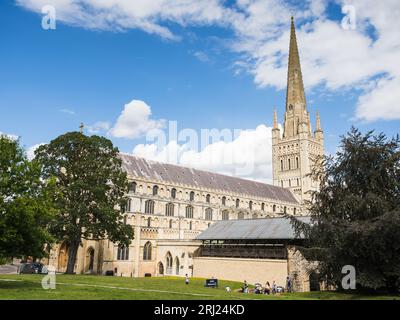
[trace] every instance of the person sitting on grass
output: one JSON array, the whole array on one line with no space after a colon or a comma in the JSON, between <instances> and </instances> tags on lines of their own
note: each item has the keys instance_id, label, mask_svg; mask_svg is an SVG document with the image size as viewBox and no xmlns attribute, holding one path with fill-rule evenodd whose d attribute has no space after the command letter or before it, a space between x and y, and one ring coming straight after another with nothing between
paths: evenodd
<instances>
[{"instance_id":1,"label":"person sitting on grass","mask_svg":"<svg viewBox=\"0 0 400 320\"><path fill-rule=\"evenodd\" d=\"M256 283L255 286L254 293L257 294L261 294L262 292L262 287L260 283Z\"/></svg>"}]
</instances>

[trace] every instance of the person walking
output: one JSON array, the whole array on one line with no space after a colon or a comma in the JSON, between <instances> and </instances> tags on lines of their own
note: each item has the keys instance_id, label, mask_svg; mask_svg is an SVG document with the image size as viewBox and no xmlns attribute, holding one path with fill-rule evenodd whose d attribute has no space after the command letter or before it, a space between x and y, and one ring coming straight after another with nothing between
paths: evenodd
<instances>
[{"instance_id":1,"label":"person walking","mask_svg":"<svg viewBox=\"0 0 400 320\"><path fill-rule=\"evenodd\" d=\"M189 277L187 273L185 276L185 284L188 285L189 283Z\"/></svg>"},{"instance_id":2,"label":"person walking","mask_svg":"<svg viewBox=\"0 0 400 320\"><path fill-rule=\"evenodd\" d=\"M244 280L244 283L242 288L242 292L244 293L248 293L248 285L246 280Z\"/></svg>"},{"instance_id":3,"label":"person walking","mask_svg":"<svg viewBox=\"0 0 400 320\"><path fill-rule=\"evenodd\" d=\"M289 293L293 292L292 291L292 284L291 280L289 276L287 276L286 283L286 291Z\"/></svg>"},{"instance_id":4,"label":"person walking","mask_svg":"<svg viewBox=\"0 0 400 320\"><path fill-rule=\"evenodd\" d=\"M276 281L273 281L272 288L272 293L274 296L277 292L277 286L275 282Z\"/></svg>"},{"instance_id":5,"label":"person walking","mask_svg":"<svg viewBox=\"0 0 400 320\"><path fill-rule=\"evenodd\" d=\"M270 295L269 294L271 293L271 287L269 282L267 280L264 290L264 294Z\"/></svg>"}]
</instances>

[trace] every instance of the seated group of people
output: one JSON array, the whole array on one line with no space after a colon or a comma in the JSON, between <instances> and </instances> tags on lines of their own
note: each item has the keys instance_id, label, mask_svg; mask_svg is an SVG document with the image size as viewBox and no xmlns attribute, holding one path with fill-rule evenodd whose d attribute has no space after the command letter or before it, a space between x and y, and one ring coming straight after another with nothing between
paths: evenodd
<instances>
[{"instance_id":1,"label":"seated group of people","mask_svg":"<svg viewBox=\"0 0 400 320\"><path fill-rule=\"evenodd\" d=\"M282 293L286 290L281 286L278 286L274 280L272 284L272 287L268 281L267 281L264 287L260 283L256 283L254 289L249 288L249 287L246 280L245 280L242 287L238 291L244 293L267 294L271 294ZM292 291L291 280L288 276L287 278L286 283L286 289L287 293Z\"/></svg>"}]
</instances>

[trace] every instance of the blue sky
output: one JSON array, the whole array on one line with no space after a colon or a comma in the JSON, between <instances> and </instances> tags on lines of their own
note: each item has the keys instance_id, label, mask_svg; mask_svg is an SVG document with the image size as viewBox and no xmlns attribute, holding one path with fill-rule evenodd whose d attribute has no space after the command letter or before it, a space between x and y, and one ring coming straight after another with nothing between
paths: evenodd
<instances>
[{"instance_id":1,"label":"blue sky","mask_svg":"<svg viewBox=\"0 0 400 320\"><path fill-rule=\"evenodd\" d=\"M398 84L398 69L388 63L395 52L389 47L373 48L377 30L382 43L387 43L384 37L390 38L390 29L386 25L374 24L374 12L367 8L368 3L355 1L360 28L339 36L343 2L337 1L305 0L303 10L296 11L292 1L245 1L240 6L233 1L228 2L213 0L209 10L217 13L210 16L201 8L185 13L192 4L187 0L184 9L161 15L157 8L149 8L144 15L137 16L134 8L119 7L118 15L131 21L150 22L162 28L160 32L135 24L123 24L116 20L103 25L96 7L85 13L86 7L75 8L74 16L84 13L100 24L94 26L68 15L70 8L57 7L59 1L45 1L54 4L57 11L57 23L55 31L42 29L41 0L0 1L0 132L18 135L26 148L46 142L65 132L77 130L82 121L87 128L99 122L108 123L109 127L98 132L110 138L124 152L132 152L136 145L145 143L145 129L134 137L124 137L110 133L127 104L134 100L142 101L151 108L150 120L176 120L179 128L253 129L262 124L269 128L272 124L273 107L278 108L279 122L283 121L285 98L285 84L286 53L289 42L290 15L295 13L300 51L307 92L308 107L314 124L316 108L320 111L325 137L326 150L330 153L335 151L341 135L354 125L364 131L374 129L390 136L399 133L400 106L393 106L388 109L380 97L384 96L389 105L395 98L383 94ZM324 62L324 52L344 40L352 46L347 49L353 55L341 57L344 66L336 64L334 57ZM240 23L218 15L219 10L229 10L238 15L246 12L245 19ZM397 3L388 0L387 5L375 9L391 18L390 13L399 9ZM251 5L264 6L266 19L251 13ZM366 48L371 51L371 66L363 61L366 57ZM291 6L292 10L282 10L283 5ZM280 59L280 63L270 62L273 57ZM398 22L391 27L400 32Z\"/></svg>"}]
</instances>

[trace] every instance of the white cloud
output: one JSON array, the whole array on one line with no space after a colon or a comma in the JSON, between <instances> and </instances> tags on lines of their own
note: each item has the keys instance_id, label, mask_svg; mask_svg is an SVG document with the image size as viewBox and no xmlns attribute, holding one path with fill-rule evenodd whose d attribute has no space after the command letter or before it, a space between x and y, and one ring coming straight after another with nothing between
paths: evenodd
<instances>
[{"instance_id":1,"label":"white cloud","mask_svg":"<svg viewBox=\"0 0 400 320\"><path fill-rule=\"evenodd\" d=\"M400 108L399 104L400 98L400 78L393 79L382 79L377 82L375 87L359 99L356 111L356 118L363 119L366 121L373 121L381 119L383 120L400 119Z\"/></svg>"},{"instance_id":2,"label":"white cloud","mask_svg":"<svg viewBox=\"0 0 400 320\"><path fill-rule=\"evenodd\" d=\"M254 75L255 84L262 87L270 86L280 89L285 88L290 14L295 13L305 84L308 90L320 85L325 86L327 91L341 91L356 88L362 90L355 114L357 118L369 121L380 119L400 119L398 108L393 105L382 108L380 97L396 87L400 80L400 65L397 60L400 55L400 38L397 33L400 28L400 7L397 0L333 0L338 5L351 4L356 10L357 26L356 30L343 30L340 21L329 20L326 13L329 0L308 0L298 3L288 0L236 0L234 3L220 0L199 1L195 0L137 0L133 1L105 0L16 0L19 5L39 13L43 5L55 5L58 20L68 24L86 28L110 30L140 29L151 34L156 34L165 39L179 39L179 35L173 33L170 28L172 22L182 26L217 25L232 30L234 35L230 42L232 50L241 54L233 66L242 68ZM390 92L393 98L385 96L385 100L398 101L400 97L400 90ZM203 59L205 55L197 53L198 58ZM373 37L369 30L375 31Z\"/></svg>"},{"instance_id":3,"label":"white cloud","mask_svg":"<svg viewBox=\"0 0 400 320\"><path fill-rule=\"evenodd\" d=\"M99 121L91 125L87 126L87 129L90 134L98 134L102 132L107 131L109 130L111 126L109 122L105 121Z\"/></svg>"},{"instance_id":4,"label":"white cloud","mask_svg":"<svg viewBox=\"0 0 400 320\"><path fill-rule=\"evenodd\" d=\"M26 151L28 159L30 160L34 159L35 155L35 151L41 146L45 144L46 143L40 143L29 147Z\"/></svg>"},{"instance_id":5,"label":"white cloud","mask_svg":"<svg viewBox=\"0 0 400 320\"><path fill-rule=\"evenodd\" d=\"M197 51L193 53L193 56L199 60L199 61L204 62L209 62L210 60L208 56L205 52L201 51Z\"/></svg>"},{"instance_id":6,"label":"white cloud","mask_svg":"<svg viewBox=\"0 0 400 320\"><path fill-rule=\"evenodd\" d=\"M52 5L55 7L57 20L61 21L70 25L76 25L91 29L114 30L122 30L134 28L139 29L151 34L156 34L167 39L178 39L179 37L173 34L168 27L162 25L161 22L167 23L174 22L184 26L188 24L208 24L220 20L224 9L219 5L219 0L200 1L196 0L136 0L132 1L110 0L20 0L16 0L17 4L33 11L40 13L41 9L44 5Z\"/></svg>"},{"instance_id":7,"label":"white cloud","mask_svg":"<svg viewBox=\"0 0 400 320\"><path fill-rule=\"evenodd\" d=\"M75 111L65 108L59 110L60 112L65 113L71 115L75 115Z\"/></svg>"},{"instance_id":8,"label":"white cloud","mask_svg":"<svg viewBox=\"0 0 400 320\"><path fill-rule=\"evenodd\" d=\"M138 100L132 100L130 103L126 104L114 127L109 130L109 133L113 136L119 138L126 138L133 139L138 138L146 134L149 130L162 129L165 125L165 121L161 119L162 120L154 120L150 118L151 114L151 108L144 101Z\"/></svg>"},{"instance_id":9,"label":"white cloud","mask_svg":"<svg viewBox=\"0 0 400 320\"><path fill-rule=\"evenodd\" d=\"M4 133L0 131L0 136L4 136L8 138L9 139L15 140L19 139L19 136L18 136L14 134L10 134Z\"/></svg>"},{"instance_id":10,"label":"white cloud","mask_svg":"<svg viewBox=\"0 0 400 320\"><path fill-rule=\"evenodd\" d=\"M201 151L192 149L186 144L180 144L175 141L171 141L166 145L160 148L155 144L139 144L133 149L133 154L138 156L157 161L171 163L224 174L270 183L272 180L272 161L271 128L264 125L259 125L256 129L243 131L234 139L228 142L220 141L209 144Z\"/></svg>"}]
</instances>

